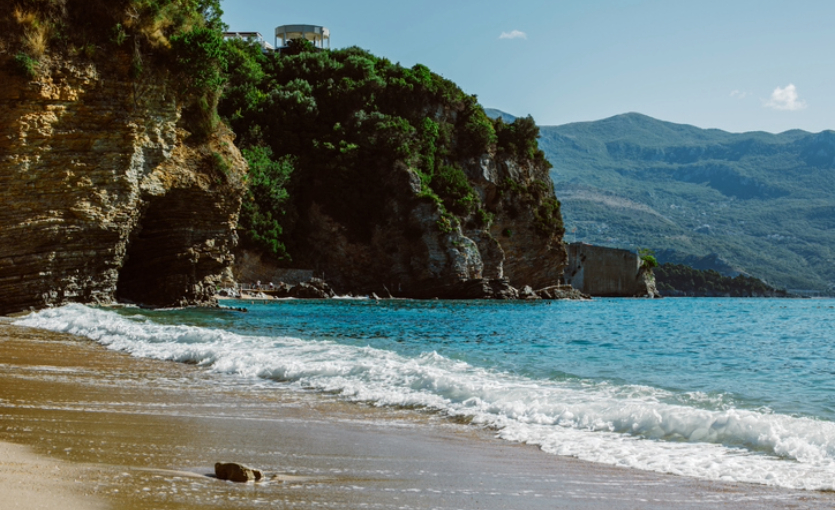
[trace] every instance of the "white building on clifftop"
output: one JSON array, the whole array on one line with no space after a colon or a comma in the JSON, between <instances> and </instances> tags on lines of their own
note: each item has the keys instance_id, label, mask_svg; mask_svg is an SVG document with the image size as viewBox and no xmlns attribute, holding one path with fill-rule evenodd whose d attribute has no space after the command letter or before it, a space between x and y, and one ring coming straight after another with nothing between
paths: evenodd
<instances>
[{"instance_id":1,"label":"white building on clifftop","mask_svg":"<svg viewBox=\"0 0 835 510\"><path fill-rule=\"evenodd\" d=\"M280 26L275 29L275 46L278 48L286 47L289 41L295 39L305 39L311 42L316 48L323 49L330 49L330 32L328 28L320 26L296 24L298 25L284 25ZM281 43L279 46L279 39L281 39Z\"/></svg>"}]
</instances>

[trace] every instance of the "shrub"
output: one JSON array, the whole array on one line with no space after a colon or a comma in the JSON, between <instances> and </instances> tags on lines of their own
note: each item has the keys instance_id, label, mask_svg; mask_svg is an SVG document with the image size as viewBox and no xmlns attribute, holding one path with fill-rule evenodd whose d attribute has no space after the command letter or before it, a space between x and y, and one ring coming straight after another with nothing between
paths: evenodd
<instances>
[{"instance_id":1,"label":"shrub","mask_svg":"<svg viewBox=\"0 0 835 510\"><path fill-rule=\"evenodd\" d=\"M446 209L458 215L465 215L475 210L477 205L478 198L469 183L466 176L460 166L456 165L442 165L437 172L432 178L430 186L437 194L441 198Z\"/></svg>"},{"instance_id":2,"label":"shrub","mask_svg":"<svg viewBox=\"0 0 835 510\"><path fill-rule=\"evenodd\" d=\"M546 159L543 151L538 148L539 129L531 115L523 118L516 118L512 123L507 124L500 118L493 120L497 139L497 151L523 159L527 159L551 168L551 164Z\"/></svg>"},{"instance_id":3,"label":"shrub","mask_svg":"<svg viewBox=\"0 0 835 510\"><path fill-rule=\"evenodd\" d=\"M564 227L561 212L561 204L554 196L541 199L541 203L534 211L534 225L538 232L547 238L553 235L560 237L564 234Z\"/></svg>"},{"instance_id":4,"label":"shrub","mask_svg":"<svg viewBox=\"0 0 835 510\"><path fill-rule=\"evenodd\" d=\"M212 152L211 157L211 164L214 171L219 173L227 177L231 168L229 164L222 154L216 152Z\"/></svg>"},{"instance_id":5,"label":"shrub","mask_svg":"<svg viewBox=\"0 0 835 510\"><path fill-rule=\"evenodd\" d=\"M24 9L20 6L15 6L13 14L16 22L22 30L22 40L24 51L30 56L34 58L39 58L44 54L47 48L49 29L49 25L42 20L37 10Z\"/></svg>"},{"instance_id":6,"label":"shrub","mask_svg":"<svg viewBox=\"0 0 835 510\"><path fill-rule=\"evenodd\" d=\"M0 35L21 53L15 59L15 67L30 79L36 76L38 60L50 44L61 43L61 47L90 59L115 53L130 58L129 76L134 79L144 75L151 67L166 71L173 70L182 83L175 90L186 102L191 103L191 117L200 121L195 131L206 131L214 128L216 117L214 112L223 80L225 65L220 0L16 0L7 7L11 14L0 18Z\"/></svg>"},{"instance_id":7,"label":"shrub","mask_svg":"<svg viewBox=\"0 0 835 510\"><path fill-rule=\"evenodd\" d=\"M201 27L193 30L172 36L171 43L175 61L175 68L188 92L196 94L201 94L207 91L218 91L225 82L224 74L228 67L224 42L221 34L213 29Z\"/></svg>"},{"instance_id":8,"label":"shrub","mask_svg":"<svg viewBox=\"0 0 835 510\"><path fill-rule=\"evenodd\" d=\"M658 262L653 251L649 249L638 249L638 253L639 257L642 262L642 268L646 270L651 271L655 268L659 266Z\"/></svg>"},{"instance_id":9,"label":"shrub","mask_svg":"<svg viewBox=\"0 0 835 510\"><path fill-rule=\"evenodd\" d=\"M38 76L39 62L36 60L21 52L16 55L14 59L16 71L22 76L31 80L35 80Z\"/></svg>"},{"instance_id":10,"label":"shrub","mask_svg":"<svg viewBox=\"0 0 835 510\"><path fill-rule=\"evenodd\" d=\"M478 157L488 151L492 145L496 144L497 140L496 132L492 121L485 113L482 107L478 104L475 96L468 96L465 101L465 109L461 116L461 121L462 125L459 143L461 145L460 150L464 157Z\"/></svg>"},{"instance_id":11,"label":"shrub","mask_svg":"<svg viewBox=\"0 0 835 510\"><path fill-rule=\"evenodd\" d=\"M112 30L112 41L118 46L122 46L128 37L124 27L121 23L117 23Z\"/></svg>"},{"instance_id":12,"label":"shrub","mask_svg":"<svg viewBox=\"0 0 835 510\"><path fill-rule=\"evenodd\" d=\"M222 35L217 31L203 26L190 31L172 36L171 41L175 67L186 94L194 98L184 113L193 134L200 138L204 138L215 130L218 122L217 107L222 87L225 81L224 73L227 69L226 51Z\"/></svg>"}]
</instances>

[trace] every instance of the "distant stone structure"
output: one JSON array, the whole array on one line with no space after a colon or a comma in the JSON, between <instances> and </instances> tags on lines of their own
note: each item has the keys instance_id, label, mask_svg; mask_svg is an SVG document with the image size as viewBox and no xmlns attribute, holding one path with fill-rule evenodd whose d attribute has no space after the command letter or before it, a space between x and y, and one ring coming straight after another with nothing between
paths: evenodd
<instances>
[{"instance_id":1,"label":"distant stone structure","mask_svg":"<svg viewBox=\"0 0 835 510\"><path fill-rule=\"evenodd\" d=\"M262 52L266 53L275 50L275 47L271 44L267 42L259 32L225 32L223 35L225 39L240 39L245 41L258 43L262 48Z\"/></svg>"},{"instance_id":2,"label":"distant stone structure","mask_svg":"<svg viewBox=\"0 0 835 510\"><path fill-rule=\"evenodd\" d=\"M580 243L573 243L568 246L569 261L564 274L565 281L577 290L594 297L660 297L652 274L643 268L642 261L637 253L628 250L609 248Z\"/></svg>"},{"instance_id":3,"label":"distant stone structure","mask_svg":"<svg viewBox=\"0 0 835 510\"><path fill-rule=\"evenodd\" d=\"M268 258L256 252L240 249L235 253L235 263L233 267L233 274L234 280L243 284L251 284L260 281L267 285L271 282L277 283L282 282L293 285L309 281L315 276L314 271L306 269L298 269L280 268Z\"/></svg>"},{"instance_id":4,"label":"distant stone structure","mask_svg":"<svg viewBox=\"0 0 835 510\"><path fill-rule=\"evenodd\" d=\"M286 47L289 41L295 39L305 39L311 42L317 48L322 49L326 49L325 45L327 41L327 49L330 49L330 32L328 28L320 26L296 24L298 25L284 25L280 26L275 29L275 46L278 48ZM281 39L281 44L279 47L279 39Z\"/></svg>"}]
</instances>

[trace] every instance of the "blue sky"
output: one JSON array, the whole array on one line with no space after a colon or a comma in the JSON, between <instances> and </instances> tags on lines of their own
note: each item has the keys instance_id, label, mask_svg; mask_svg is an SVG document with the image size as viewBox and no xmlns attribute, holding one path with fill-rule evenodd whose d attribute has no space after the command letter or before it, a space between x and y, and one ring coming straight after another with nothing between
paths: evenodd
<instances>
[{"instance_id":1,"label":"blue sky","mask_svg":"<svg viewBox=\"0 0 835 510\"><path fill-rule=\"evenodd\" d=\"M541 126L599 119L632 111L669 121L737 132L758 130L776 132L797 128L815 132L835 127L835 0L701 0L695 1L663 0L412 0L309 0L305 1L253 0L223 0L224 19L233 31L257 30L272 42L275 26L286 24L316 24L330 28L333 48L358 46L408 67L420 62L478 97L482 104L519 116L531 114Z\"/></svg>"}]
</instances>

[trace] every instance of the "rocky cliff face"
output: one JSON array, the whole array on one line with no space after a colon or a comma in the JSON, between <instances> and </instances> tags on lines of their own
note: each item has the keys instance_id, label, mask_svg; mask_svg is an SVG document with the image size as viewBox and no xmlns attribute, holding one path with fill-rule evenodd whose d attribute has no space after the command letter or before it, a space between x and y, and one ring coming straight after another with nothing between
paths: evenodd
<instances>
[{"instance_id":1,"label":"rocky cliff face","mask_svg":"<svg viewBox=\"0 0 835 510\"><path fill-rule=\"evenodd\" d=\"M127 61L104 70L91 63L68 59L42 62L39 78L31 82L0 67L0 263L0 314L73 302L109 303L118 300L157 306L174 306L210 302L217 283L228 274L243 186L241 180L246 166L228 133L218 133L199 144L190 144L180 122L180 109L164 77L147 75L142 81L128 80Z\"/></svg>"},{"instance_id":2,"label":"rocky cliff face","mask_svg":"<svg viewBox=\"0 0 835 510\"><path fill-rule=\"evenodd\" d=\"M353 238L338 217L329 216L324 205L313 201L301 213L301 230L307 236L304 262L331 283L338 292L375 292L379 294L420 298L518 298L517 290L528 286L535 290L559 285L567 258L561 227L544 224L542 208L554 197L547 168L485 153L479 160L471 160L464 165L468 180L493 218L485 224L474 214L457 220L445 215L435 202L421 196L421 180L414 170L403 164L381 169L376 177L386 184L381 203L383 221L375 226L370 240Z\"/></svg>"}]
</instances>

